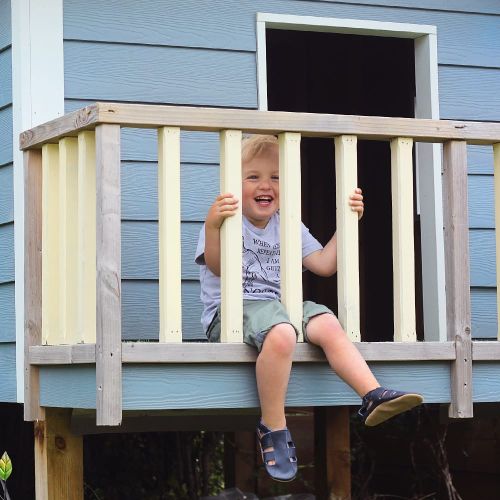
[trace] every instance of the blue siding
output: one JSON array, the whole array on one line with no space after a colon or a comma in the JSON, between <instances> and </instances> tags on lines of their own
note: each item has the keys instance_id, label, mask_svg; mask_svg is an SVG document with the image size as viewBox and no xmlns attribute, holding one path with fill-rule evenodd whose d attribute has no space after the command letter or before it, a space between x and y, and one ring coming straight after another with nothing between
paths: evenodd
<instances>
[{"instance_id":1,"label":"blue siding","mask_svg":"<svg viewBox=\"0 0 500 500\"><path fill-rule=\"evenodd\" d=\"M487 288L471 287L472 328L472 336L475 338L496 339L498 334L497 319L497 305L496 288L491 287Z\"/></svg>"},{"instance_id":2,"label":"blue siding","mask_svg":"<svg viewBox=\"0 0 500 500\"><path fill-rule=\"evenodd\" d=\"M16 402L17 398L16 389L16 370L15 366L16 356L16 347L15 343L0 343L0 402Z\"/></svg>"},{"instance_id":3,"label":"blue siding","mask_svg":"<svg viewBox=\"0 0 500 500\"><path fill-rule=\"evenodd\" d=\"M12 223L0 226L0 283L14 281L14 227Z\"/></svg>"},{"instance_id":4,"label":"blue siding","mask_svg":"<svg viewBox=\"0 0 500 500\"><path fill-rule=\"evenodd\" d=\"M13 221L14 217L13 200L13 167L11 163L0 168L0 225Z\"/></svg>"},{"instance_id":5,"label":"blue siding","mask_svg":"<svg viewBox=\"0 0 500 500\"><path fill-rule=\"evenodd\" d=\"M193 365L123 365L123 406L124 410L143 409L224 408L258 408L258 402L255 381L255 369L253 364L197 364ZM330 370L326 364L297 364L293 366L286 402L287 406L358 405L361 399ZM371 367L378 380L384 385L422 392L428 403L445 403L450 401L449 384L450 371L448 362L434 363L374 363ZM42 405L68 407L95 408L95 367L74 367L44 367L40 369L40 396Z\"/></svg>"},{"instance_id":6,"label":"blue siding","mask_svg":"<svg viewBox=\"0 0 500 500\"><path fill-rule=\"evenodd\" d=\"M8 105L0 110L0 166L5 165L13 161L12 139L13 133L12 105Z\"/></svg>"},{"instance_id":7,"label":"blue siding","mask_svg":"<svg viewBox=\"0 0 500 500\"><path fill-rule=\"evenodd\" d=\"M15 287L14 283L5 283L0 285L0 343L5 342L15 342L16 338L15 331Z\"/></svg>"},{"instance_id":8,"label":"blue siding","mask_svg":"<svg viewBox=\"0 0 500 500\"><path fill-rule=\"evenodd\" d=\"M498 401L500 398L500 363L494 362L476 362L473 366L473 400L476 402L487 402Z\"/></svg>"},{"instance_id":9,"label":"blue siding","mask_svg":"<svg viewBox=\"0 0 500 500\"><path fill-rule=\"evenodd\" d=\"M12 102L12 98L11 57L11 48L9 47L2 51L0 48L0 108Z\"/></svg>"},{"instance_id":10,"label":"blue siding","mask_svg":"<svg viewBox=\"0 0 500 500\"><path fill-rule=\"evenodd\" d=\"M11 42L11 0L0 0L0 50L8 46L10 46Z\"/></svg>"}]
</instances>

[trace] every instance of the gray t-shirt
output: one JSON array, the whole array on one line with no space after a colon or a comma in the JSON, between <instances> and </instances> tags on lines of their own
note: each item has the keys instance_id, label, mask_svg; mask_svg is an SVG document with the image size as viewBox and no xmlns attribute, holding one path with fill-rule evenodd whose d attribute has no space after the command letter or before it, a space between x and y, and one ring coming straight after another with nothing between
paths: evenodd
<instances>
[{"instance_id":1,"label":"gray t-shirt","mask_svg":"<svg viewBox=\"0 0 500 500\"><path fill-rule=\"evenodd\" d=\"M267 300L280 299L280 222L279 213L274 213L264 230L256 227L243 217L243 242L242 265L243 296L244 300ZM205 225L202 226L195 257L195 262L200 265L201 299L204 305L201 321L205 332L208 328L220 303L220 278L212 273L205 263L204 257L205 239ZM324 247L311 235L307 227L302 223L302 258Z\"/></svg>"}]
</instances>

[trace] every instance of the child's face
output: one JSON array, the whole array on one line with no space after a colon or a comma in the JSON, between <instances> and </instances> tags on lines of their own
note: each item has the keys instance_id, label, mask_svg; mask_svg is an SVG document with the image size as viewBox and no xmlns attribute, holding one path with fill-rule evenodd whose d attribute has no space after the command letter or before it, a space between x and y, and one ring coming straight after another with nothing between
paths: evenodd
<instances>
[{"instance_id":1,"label":"child's face","mask_svg":"<svg viewBox=\"0 0 500 500\"><path fill-rule=\"evenodd\" d=\"M273 148L266 151L249 161L243 163L242 170L242 211L246 218L255 226L261 228L265 228L271 217L279 208L279 154L277 148Z\"/></svg>"}]
</instances>

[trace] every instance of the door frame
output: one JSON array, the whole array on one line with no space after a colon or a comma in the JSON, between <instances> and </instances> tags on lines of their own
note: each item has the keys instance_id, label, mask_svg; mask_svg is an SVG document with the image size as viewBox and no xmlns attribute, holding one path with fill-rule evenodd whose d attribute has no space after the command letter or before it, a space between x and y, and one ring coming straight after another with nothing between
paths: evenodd
<instances>
[{"instance_id":1,"label":"door frame","mask_svg":"<svg viewBox=\"0 0 500 500\"><path fill-rule=\"evenodd\" d=\"M267 93L266 29L274 29L321 32L414 39L415 43L415 83L416 87L415 118L424 118L439 119L437 32L436 26L363 20L274 14L258 12L256 19L257 51L257 76L258 110L268 110ZM415 148L417 195L417 211L420 215L424 327L425 341L447 341L446 320L445 277L443 215L441 172L441 144L417 143Z\"/></svg>"}]
</instances>

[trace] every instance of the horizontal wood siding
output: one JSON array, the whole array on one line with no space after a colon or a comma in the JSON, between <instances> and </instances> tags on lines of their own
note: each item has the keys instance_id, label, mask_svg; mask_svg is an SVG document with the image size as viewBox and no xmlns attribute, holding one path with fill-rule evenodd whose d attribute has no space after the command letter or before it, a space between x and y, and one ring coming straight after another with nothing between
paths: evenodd
<instances>
[{"instance_id":1,"label":"horizontal wood siding","mask_svg":"<svg viewBox=\"0 0 500 500\"><path fill-rule=\"evenodd\" d=\"M0 225L13 221L14 217L13 198L13 164L8 164L0 168Z\"/></svg>"},{"instance_id":2,"label":"horizontal wood siding","mask_svg":"<svg viewBox=\"0 0 500 500\"><path fill-rule=\"evenodd\" d=\"M473 402L489 402L498 400L500 393L500 363L496 362L475 362L473 366Z\"/></svg>"},{"instance_id":3,"label":"horizontal wood siding","mask_svg":"<svg viewBox=\"0 0 500 500\"><path fill-rule=\"evenodd\" d=\"M5 283L0 285L0 343L5 342L15 342L16 338L15 331L15 301L14 297L15 287L14 283Z\"/></svg>"},{"instance_id":4,"label":"horizontal wood siding","mask_svg":"<svg viewBox=\"0 0 500 500\"><path fill-rule=\"evenodd\" d=\"M257 12L263 12L435 25L438 33L439 87L441 118L500 121L500 8L496 0L466 1L401 0L349 1L257 0L253 2L199 1L168 2L164 0L152 0L145 11L137 1L125 0L118 7L112 2L64 0L66 111L72 111L98 99L124 101L257 108L255 19ZM122 217L124 300L124 338L156 338L158 325L157 287L158 271L157 228L158 212L157 189L157 139L155 130L122 129ZM219 143L217 134L181 132L181 173L182 263L183 291L196 303L185 302L183 331L191 338L200 338L199 315L201 306L195 292L198 269L192 261L198 232L207 210L218 190ZM471 271L472 305L472 330L474 338L491 338L496 328L495 285L492 155L490 147L468 146Z\"/></svg>"},{"instance_id":5,"label":"horizontal wood siding","mask_svg":"<svg viewBox=\"0 0 500 500\"><path fill-rule=\"evenodd\" d=\"M1 0L0 3L0 50L10 45L12 36L11 29L11 0Z\"/></svg>"},{"instance_id":6,"label":"horizontal wood siding","mask_svg":"<svg viewBox=\"0 0 500 500\"><path fill-rule=\"evenodd\" d=\"M14 225L10 222L9 224L0 225L0 284L3 283L14 281Z\"/></svg>"},{"instance_id":7,"label":"horizontal wood siding","mask_svg":"<svg viewBox=\"0 0 500 500\"><path fill-rule=\"evenodd\" d=\"M3 49L0 48L0 108L3 107L12 102L12 76L11 57L12 51L10 46Z\"/></svg>"},{"instance_id":8,"label":"horizontal wood siding","mask_svg":"<svg viewBox=\"0 0 500 500\"><path fill-rule=\"evenodd\" d=\"M13 133L12 106L13 105L9 104L6 107L0 108L0 166L12 163L13 159L12 140Z\"/></svg>"},{"instance_id":9,"label":"horizontal wood siding","mask_svg":"<svg viewBox=\"0 0 500 500\"><path fill-rule=\"evenodd\" d=\"M253 363L242 365L222 364L170 365L123 365L123 410L144 409L219 408L253 408L258 406ZM293 366L286 402L288 406L358 405L361 399L332 372L326 363L315 365L298 363ZM381 384L421 392L428 403L440 403L449 402L449 362L403 363L371 363L371 368ZM95 367L86 365L67 367L40 367L41 404L49 406L95 408Z\"/></svg>"},{"instance_id":10,"label":"horizontal wood siding","mask_svg":"<svg viewBox=\"0 0 500 500\"><path fill-rule=\"evenodd\" d=\"M0 343L0 402L17 402L16 383L16 346L14 342L9 343Z\"/></svg>"}]
</instances>

